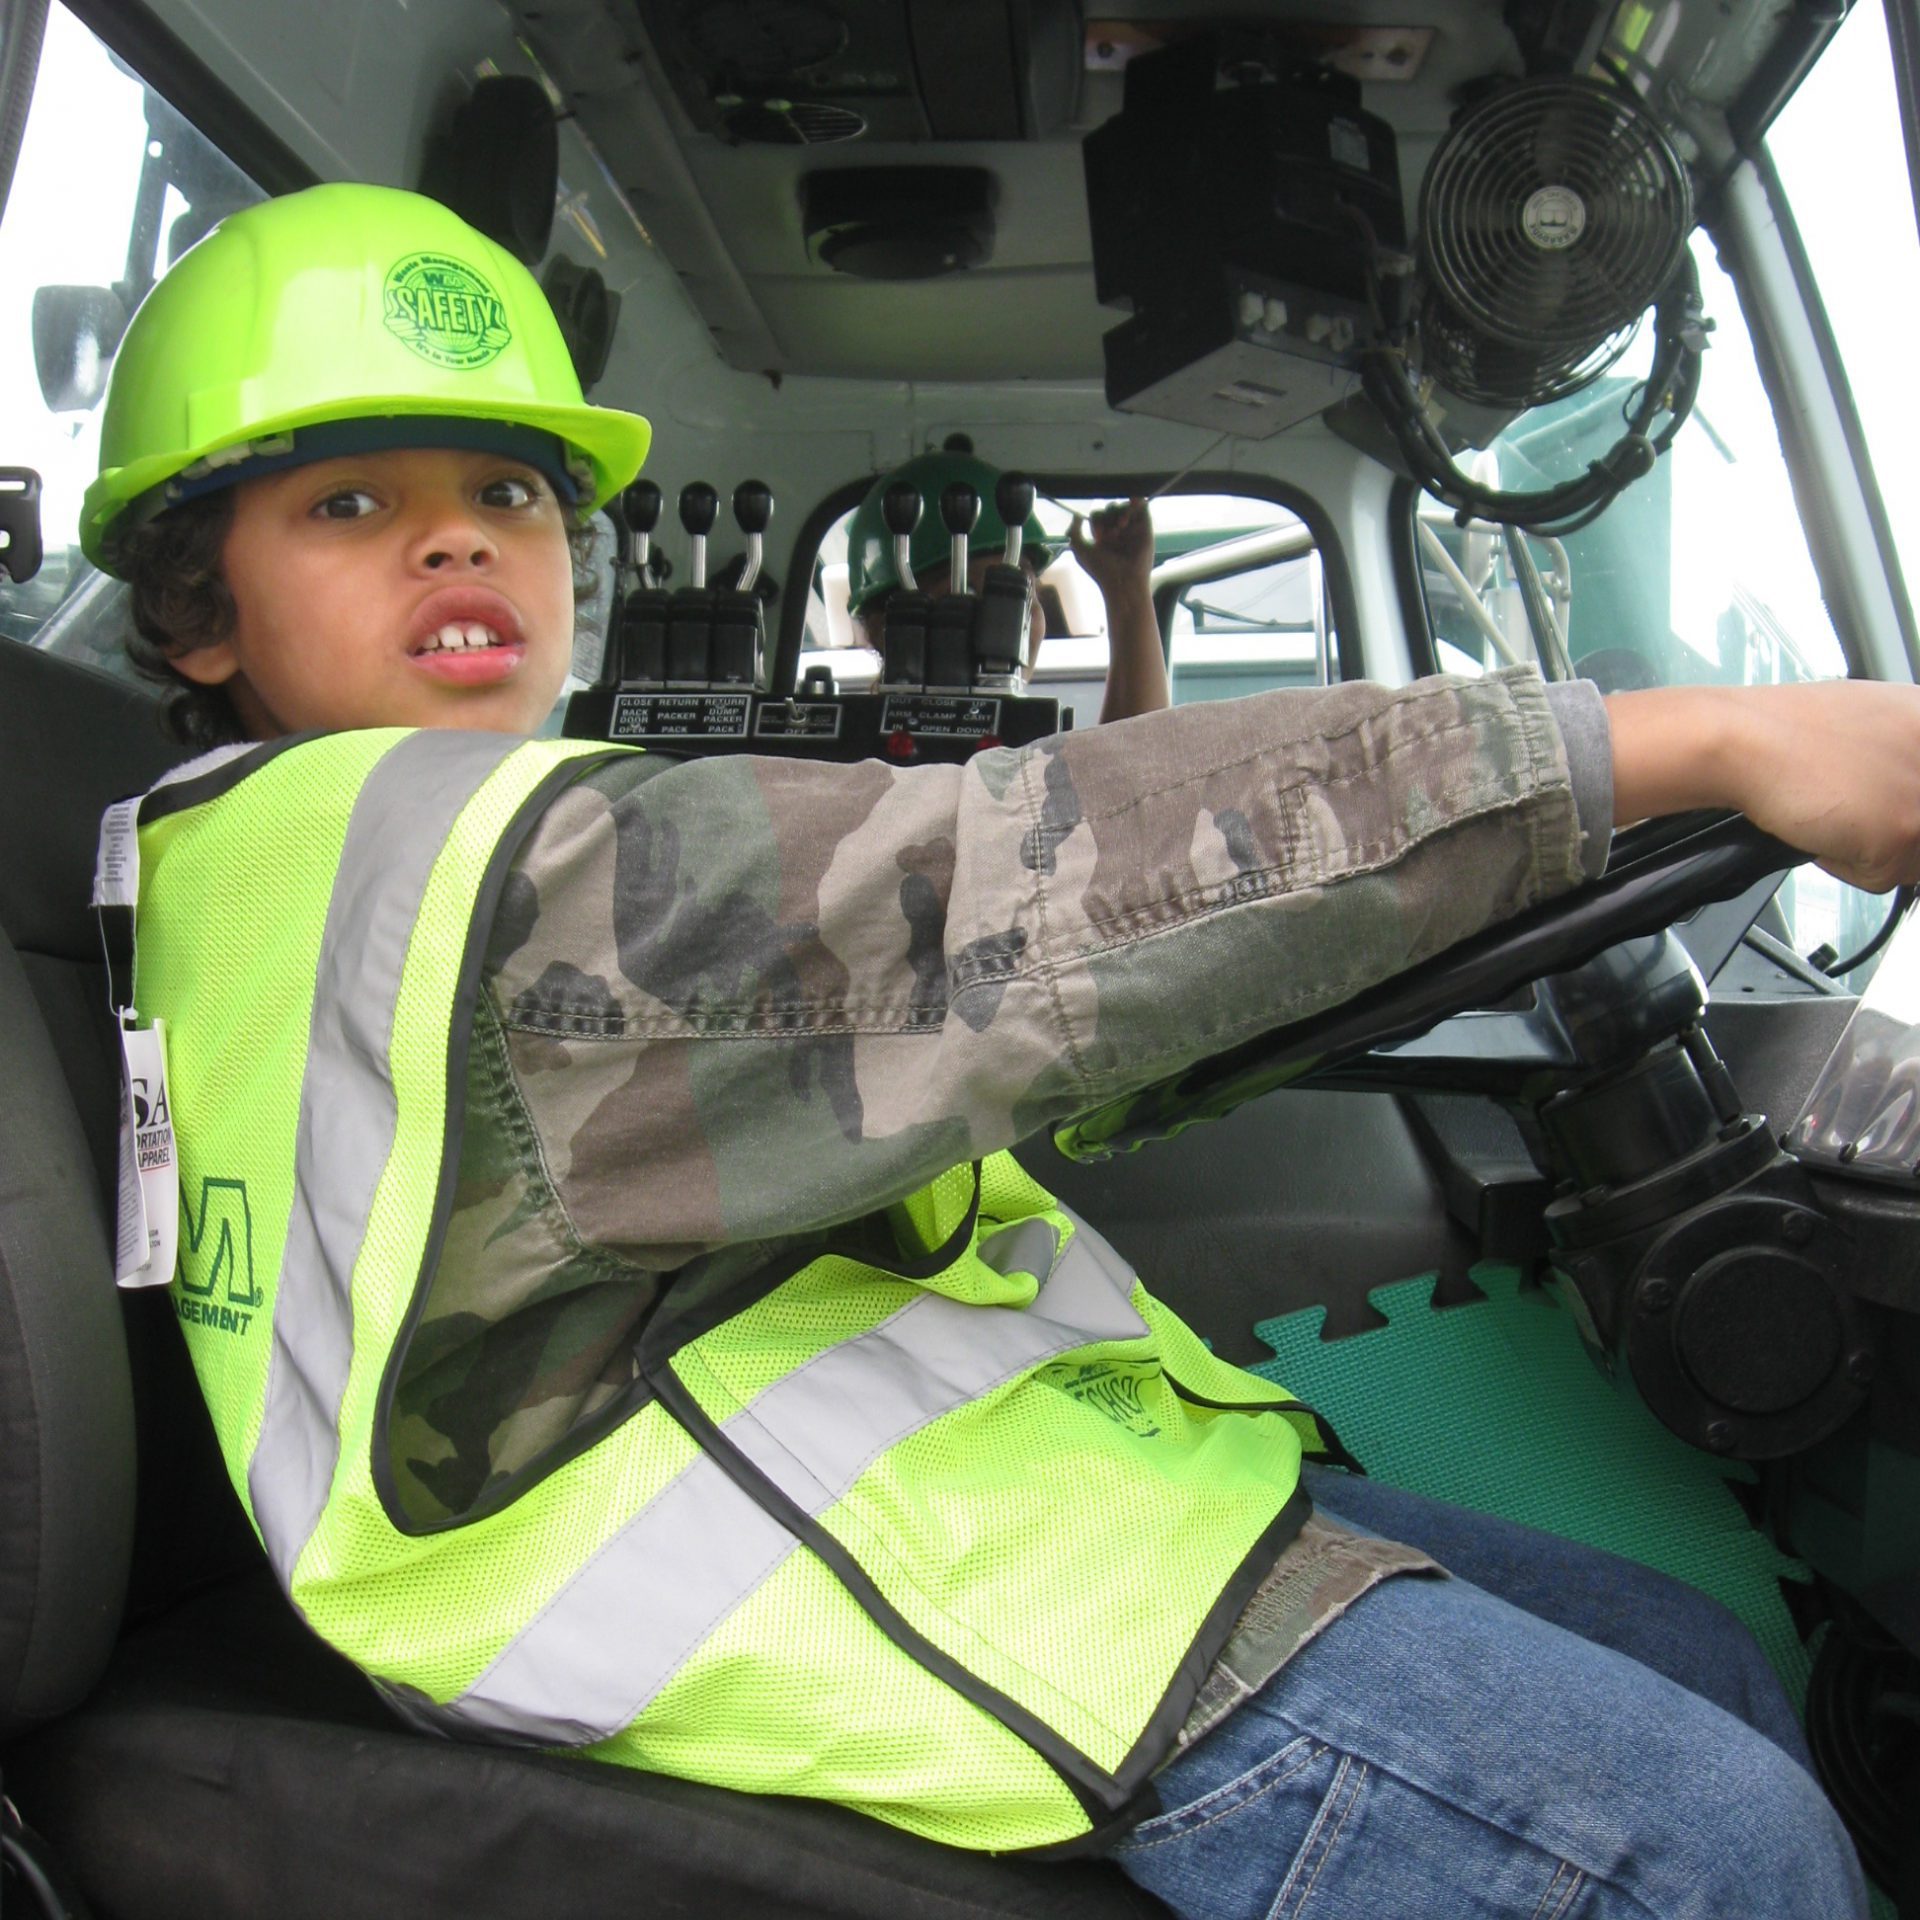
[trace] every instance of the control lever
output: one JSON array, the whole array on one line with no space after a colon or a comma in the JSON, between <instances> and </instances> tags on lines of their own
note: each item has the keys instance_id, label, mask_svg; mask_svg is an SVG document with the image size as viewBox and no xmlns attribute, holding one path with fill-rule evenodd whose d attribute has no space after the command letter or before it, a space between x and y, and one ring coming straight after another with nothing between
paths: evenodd
<instances>
[{"instance_id":1,"label":"control lever","mask_svg":"<svg viewBox=\"0 0 1920 1920\"><path fill-rule=\"evenodd\" d=\"M718 515L718 496L714 488L706 482L694 481L683 487L679 501L679 518L691 541L690 586L703 590L706 585L706 543Z\"/></svg>"},{"instance_id":2,"label":"control lever","mask_svg":"<svg viewBox=\"0 0 1920 1920\"><path fill-rule=\"evenodd\" d=\"M738 484L732 498L732 515L746 539L745 562L736 588L713 594L709 684L752 687L760 684L764 655L763 602L754 587L762 565L765 532L773 511L773 496L765 483L751 480Z\"/></svg>"},{"instance_id":3,"label":"control lever","mask_svg":"<svg viewBox=\"0 0 1920 1920\"><path fill-rule=\"evenodd\" d=\"M651 560L651 540L658 523L664 498L658 485L650 480L640 479L629 485L617 499L618 514L632 535L631 563L643 579L649 571Z\"/></svg>"},{"instance_id":4,"label":"control lever","mask_svg":"<svg viewBox=\"0 0 1920 1920\"><path fill-rule=\"evenodd\" d=\"M678 504L679 519L691 542L690 584L672 594L667 630L666 681L670 687L704 687L709 684L715 595L706 587L707 541L718 514L718 496L712 485L696 480L682 488Z\"/></svg>"},{"instance_id":5,"label":"control lever","mask_svg":"<svg viewBox=\"0 0 1920 1920\"><path fill-rule=\"evenodd\" d=\"M622 557L625 573L608 657L619 685L660 686L666 679L666 636L670 596L663 590L647 584L652 539L664 503L660 488L651 480L636 480L610 506L616 526L628 536L628 550Z\"/></svg>"},{"instance_id":6,"label":"control lever","mask_svg":"<svg viewBox=\"0 0 1920 1920\"><path fill-rule=\"evenodd\" d=\"M931 600L919 587L910 563L911 539L924 509L920 491L908 481L890 485L882 499L882 519L893 541L896 574L901 586L888 598L884 611L881 687L885 689L917 689L925 685L927 623Z\"/></svg>"},{"instance_id":7,"label":"control lever","mask_svg":"<svg viewBox=\"0 0 1920 1920\"><path fill-rule=\"evenodd\" d=\"M1022 555L1026 521L1033 511L1036 489L1030 478L1023 473L1008 471L1000 476L995 488L995 503L1006 530L1004 564L1009 567L1019 566Z\"/></svg>"},{"instance_id":8,"label":"control lever","mask_svg":"<svg viewBox=\"0 0 1920 1920\"><path fill-rule=\"evenodd\" d=\"M932 601L927 624L926 683L929 688L967 690L972 682L972 628L977 609L974 596L968 592L969 540L980 514L980 498L975 488L957 480L943 489L939 504L942 521L949 535L949 590Z\"/></svg>"},{"instance_id":9,"label":"control lever","mask_svg":"<svg viewBox=\"0 0 1920 1920\"><path fill-rule=\"evenodd\" d=\"M972 631L972 678L974 686L1018 694L1021 689L1026 654L1030 601L1030 581L1020 562L1026 520L1033 507L1035 487L1023 473L1002 473L995 487L995 506L1007 530L1004 558L986 569Z\"/></svg>"},{"instance_id":10,"label":"control lever","mask_svg":"<svg viewBox=\"0 0 1920 1920\"><path fill-rule=\"evenodd\" d=\"M754 587L763 562L764 552L764 535L773 513L773 495L764 482L750 480L741 482L734 490L732 508L736 523L746 538L745 563L738 584L739 590L746 591Z\"/></svg>"}]
</instances>

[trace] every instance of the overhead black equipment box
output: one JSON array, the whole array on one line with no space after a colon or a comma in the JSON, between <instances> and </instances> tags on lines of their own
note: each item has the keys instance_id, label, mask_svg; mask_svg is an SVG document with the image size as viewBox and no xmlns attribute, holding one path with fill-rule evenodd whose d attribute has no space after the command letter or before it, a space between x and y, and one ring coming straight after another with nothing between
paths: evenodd
<instances>
[{"instance_id":1,"label":"overhead black equipment box","mask_svg":"<svg viewBox=\"0 0 1920 1920\"><path fill-rule=\"evenodd\" d=\"M680 103L696 127L736 143L828 144L863 138L885 142L1011 141L1045 137L1070 120L1077 94L1082 54L1078 0L788 0L636 0Z\"/></svg>"},{"instance_id":2,"label":"overhead black equipment box","mask_svg":"<svg viewBox=\"0 0 1920 1920\"><path fill-rule=\"evenodd\" d=\"M1359 85L1345 76L1283 55L1261 56L1207 34L1134 60L1127 68L1122 110L1083 142L1097 295L1104 303L1132 310L1132 318L1105 336L1107 397L1112 405L1258 439L1340 399L1374 326L1368 281L1381 252L1403 252L1405 231L1394 141L1389 125L1359 108Z\"/></svg>"}]
</instances>

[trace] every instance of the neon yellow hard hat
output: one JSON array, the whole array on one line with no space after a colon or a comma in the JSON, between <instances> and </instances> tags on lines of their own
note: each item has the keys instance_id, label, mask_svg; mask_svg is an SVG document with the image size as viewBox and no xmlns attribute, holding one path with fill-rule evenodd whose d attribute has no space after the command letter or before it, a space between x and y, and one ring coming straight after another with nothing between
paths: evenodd
<instances>
[{"instance_id":1,"label":"neon yellow hard hat","mask_svg":"<svg viewBox=\"0 0 1920 1920\"><path fill-rule=\"evenodd\" d=\"M154 512L231 474L293 464L333 449L324 436L311 452L295 443L298 431L341 422L364 422L375 444L475 444L474 423L552 436L585 510L606 502L637 474L651 440L650 424L641 416L587 404L548 299L523 264L436 201L395 189L342 182L266 201L231 215L177 261L143 301L120 344L105 405L98 475L85 496L80 536L87 558L112 571L114 528L130 508Z\"/></svg>"}]
</instances>

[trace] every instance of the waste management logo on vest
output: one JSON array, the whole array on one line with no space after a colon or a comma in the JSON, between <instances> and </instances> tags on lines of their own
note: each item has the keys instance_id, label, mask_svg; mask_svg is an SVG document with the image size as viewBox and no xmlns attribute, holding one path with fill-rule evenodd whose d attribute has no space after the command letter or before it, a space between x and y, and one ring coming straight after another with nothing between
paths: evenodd
<instances>
[{"instance_id":1,"label":"waste management logo on vest","mask_svg":"<svg viewBox=\"0 0 1920 1920\"><path fill-rule=\"evenodd\" d=\"M254 1274L251 1211L244 1181L208 1175L202 1179L197 1206L182 1203L183 1243L179 1256L175 1307L181 1321L229 1334L244 1334L264 1301Z\"/></svg>"},{"instance_id":2,"label":"waste management logo on vest","mask_svg":"<svg viewBox=\"0 0 1920 1920\"><path fill-rule=\"evenodd\" d=\"M494 360L512 340L504 304L484 276L458 260L435 253L411 253L395 263L384 280L384 325L406 346L436 366L458 370L474 370Z\"/></svg>"}]
</instances>

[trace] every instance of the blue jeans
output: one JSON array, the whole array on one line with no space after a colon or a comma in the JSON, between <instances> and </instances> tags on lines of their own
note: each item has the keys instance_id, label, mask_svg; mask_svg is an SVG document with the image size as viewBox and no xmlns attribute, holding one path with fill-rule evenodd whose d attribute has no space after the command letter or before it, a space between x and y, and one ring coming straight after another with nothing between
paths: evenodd
<instances>
[{"instance_id":1,"label":"blue jeans","mask_svg":"<svg viewBox=\"0 0 1920 1920\"><path fill-rule=\"evenodd\" d=\"M1686 1587L1605 1554L1369 1483L1315 1470L1308 1484L1328 1514L1428 1550L1459 1577L1390 1579L1310 1642L1260 1693L1158 1775L1163 1812L1136 1828L1112 1855L1129 1875L1192 1920L1846 1920L1866 1914L1866 1896L1850 1841L1807 1770L1794 1718L1756 1645L1727 1613Z\"/></svg>"}]
</instances>

